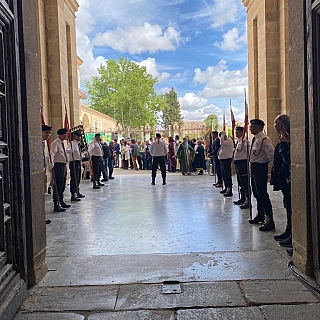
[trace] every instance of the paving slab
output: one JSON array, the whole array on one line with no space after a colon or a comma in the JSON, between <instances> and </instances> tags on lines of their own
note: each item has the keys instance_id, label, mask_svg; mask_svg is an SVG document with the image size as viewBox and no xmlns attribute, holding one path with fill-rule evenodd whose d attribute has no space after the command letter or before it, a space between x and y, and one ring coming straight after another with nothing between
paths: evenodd
<instances>
[{"instance_id":1,"label":"paving slab","mask_svg":"<svg viewBox=\"0 0 320 320\"><path fill-rule=\"evenodd\" d=\"M84 320L85 318L84 316L72 313L32 313L28 314L17 314L14 318L13 320Z\"/></svg>"},{"instance_id":2,"label":"paving slab","mask_svg":"<svg viewBox=\"0 0 320 320\"><path fill-rule=\"evenodd\" d=\"M240 285L246 297L251 304L255 304L259 305L264 304L284 304L299 303L316 302L320 302L302 283L297 280L262 280L260 281L244 281L240 283Z\"/></svg>"},{"instance_id":3,"label":"paving slab","mask_svg":"<svg viewBox=\"0 0 320 320\"><path fill-rule=\"evenodd\" d=\"M294 279L287 268L287 260L280 252L272 250L266 251L228 252L207 253L173 254L166 255L162 254L95 256L91 256L84 258L66 257L64 262L60 265L56 265L56 271L49 272L40 284L40 286L95 285L125 284L128 283L157 283L167 280L177 280L181 282L200 281L238 280L251 279Z\"/></svg>"},{"instance_id":4,"label":"paving slab","mask_svg":"<svg viewBox=\"0 0 320 320\"><path fill-rule=\"evenodd\" d=\"M280 320L278 319L285 320L315 320L320 319L320 304L307 304L303 305L282 305L262 306L260 307L262 311L268 320Z\"/></svg>"},{"instance_id":5,"label":"paving slab","mask_svg":"<svg viewBox=\"0 0 320 320\"><path fill-rule=\"evenodd\" d=\"M152 285L138 284L140 285L129 285L121 286L120 288L115 310L151 309L189 308L209 306L244 306L247 304L241 294L240 288L236 282L217 282L213 283L203 282L199 282L195 283L181 283L182 294L162 294L161 290L162 286L160 284Z\"/></svg>"},{"instance_id":6,"label":"paving slab","mask_svg":"<svg viewBox=\"0 0 320 320\"><path fill-rule=\"evenodd\" d=\"M211 320L215 319L220 320L237 320L241 319L246 320L265 320L261 311L258 307L248 307L246 308L214 308L200 309L180 310L177 312L178 316L177 315L177 320Z\"/></svg>"},{"instance_id":7,"label":"paving slab","mask_svg":"<svg viewBox=\"0 0 320 320\"><path fill-rule=\"evenodd\" d=\"M88 318L88 320L143 320L175 320L175 318L174 311L156 311L143 310L139 311L127 311L121 312L123 311L115 312L103 313L91 315Z\"/></svg>"},{"instance_id":8,"label":"paving slab","mask_svg":"<svg viewBox=\"0 0 320 320\"><path fill-rule=\"evenodd\" d=\"M19 310L23 312L44 312L61 311L59 312L68 311L81 311L114 310L118 290L118 286L89 286L85 287L68 287L40 288L38 287L29 291L27 296Z\"/></svg>"}]
</instances>

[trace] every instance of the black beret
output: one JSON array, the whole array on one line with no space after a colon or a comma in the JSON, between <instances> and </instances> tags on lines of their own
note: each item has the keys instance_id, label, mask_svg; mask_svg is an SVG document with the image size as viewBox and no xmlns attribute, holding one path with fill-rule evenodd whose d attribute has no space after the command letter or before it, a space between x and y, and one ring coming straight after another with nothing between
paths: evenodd
<instances>
[{"instance_id":1,"label":"black beret","mask_svg":"<svg viewBox=\"0 0 320 320\"><path fill-rule=\"evenodd\" d=\"M250 123L254 125L263 126L266 124L261 120L259 119L253 119L249 121L251 122Z\"/></svg>"},{"instance_id":2,"label":"black beret","mask_svg":"<svg viewBox=\"0 0 320 320\"><path fill-rule=\"evenodd\" d=\"M57 133L59 135L63 135L67 133L67 129L66 128L62 128L58 130Z\"/></svg>"},{"instance_id":3,"label":"black beret","mask_svg":"<svg viewBox=\"0 0 320 320\"><path fill-rule=\"evenodd\" d=\"M81 137L82 133L81 135L81 131L77 130L78 131L74 131L73 134L73 135Z\"/></svg>"},{"instance_id":4,"label":"black beret","mask_svg":"<svg viewBox=\"0 0 320 320\"><path fill-rule=\"evenodd\" d=\"M43 126L42 124L42 131L51 131L52 127L44 124Z\"/></svg>"},{"instance_id":5,"label":"black beret","mask_svg":"<svg viewBox=\"0 0 320 320\"><path fill-rule=\"evenodd\" d=\"M236 125L235 130L239 131L243 131L245 129L241 126L237 126Z\"/></svg>"}]
</instances>

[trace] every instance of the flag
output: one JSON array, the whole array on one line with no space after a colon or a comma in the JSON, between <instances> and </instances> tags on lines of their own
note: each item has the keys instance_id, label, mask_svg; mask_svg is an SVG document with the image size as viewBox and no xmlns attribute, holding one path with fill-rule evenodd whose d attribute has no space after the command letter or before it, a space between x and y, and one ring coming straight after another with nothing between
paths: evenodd
<instances>
[{"instance_id":1,"label":"flag","mask_svg":"<svg viewBox=\"0 0 320 320\"><path fill-rule=\"evenodd\" d=\"M65 115L64 124L64 128L67 129L67 142L70 138L70 131L68 117L67 112L67 108L65 104Z\"/></svg>"},{"instance_id":2,"label":"flag","mask_svg":"<svg viewBox=\"0 0 320 320\"><path fill-rule=\"evenodd\" d=\"M41 105L40 110L41 124L41 125L45 125L45 121L43 113L43 108Z\"/></svg>"},{"instance_id":3,"label":"flag","mask_svg":"<svg viewBox=\"0 0 320 320\"><path fill-rule=\"evenodd\" d=\"M248 129L248 105L246 101L246 96L245 98L245 112L244 125L244 129L242 135L242 141L243 141L247 133Z\"/></svg>"},{"instance_id":4,"label":"flag","mask_svg":"<svg viewBox=\"0 0 320 320\"><path fill-rule=\"evenodd\" d=\"M232 134L234 131L236 122L235 119L233 111L231 105L230 108L231 119L232 125Z\"/></svg>"},{"instance_id":5,"label":"flag","mask_svg":"<svg viewBox=\"0 0 320 320\"><path fill-rule=\"evenodd\" d=\"M225 116L225 112L224 110L223 119L223 126L222 131L226 131L226 125Z\"/></svg>"},{"instance_id":6,"label":"flag","mask_svg":"<svg viewBox=\"0 0 320 320\"><path fill-rule=\"evenodd\" d=\"M212 144L211 138L212 134L212 123L209 128L206 131L204 136L205 138L205 142L207 148L210 144Z\"/></svg>"}]
</instances>

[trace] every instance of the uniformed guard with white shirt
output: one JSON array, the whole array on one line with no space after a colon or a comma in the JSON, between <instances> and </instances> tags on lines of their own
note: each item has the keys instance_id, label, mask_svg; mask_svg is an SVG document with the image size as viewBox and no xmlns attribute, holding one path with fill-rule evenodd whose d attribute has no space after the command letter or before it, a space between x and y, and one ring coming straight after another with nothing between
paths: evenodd
<instances>
[{"instance_id":1,"label":"uniformed guard with white shirt","mask_svg":"<svg viewBox=\"0 0 320 320\"><path fill-rule=\"evenodd\" d=\"M96 133L94 139L90 144L88 148L88 151L91 157L93 173L94 177L93 178L93 189L99 189L100 187L105 185L100 182L101 168L101 164L103 160L103 152L102 147L100 143L100 133Z\"/></svg>"},{"instance_id":2,"label":"uniformed guard with white shirt","mask_svg":"<svg viewBox=\"0 0 320 320\"><path fill-rule=\"evenodd\" d=\"M79 201L85 196L83 195L79 192L79 188L81 173L81 161L82 159L80 143L81 137L81 131L78 130L72 133L73 139L70 146L71 152L69 156L70 181L70 185L71 201Z\"/></svg>"},{"instance_id":3,"label":"uniformed guard with white shirt","mask_svg":"<svg viewBox=\"0 0 320 320\"><path fill-rule=\"evenodd\" d=\"M241 209L245 209L249 208L249 199L248 176L248 153L249 143L247 139L242 137L243 132L244 128L241 126L237 126L235 129L235 133L237 140L234 153L234 162L236 170L238 186L239 186L240 198L232 203L239 205Z\"/></svg>"},{"instance_id":4,"label":"uniformed guard with white shirt","mask_svg":"<svg viewBox=\"0 0 320 320\"><path fill-rule=\"evenodd\" d=\"M251 179L252 188L253 194L257 201L257 215L254 219L250 219L248 223L255 224L262 224L259 229L261 231L275 230L275 225L273 217L272 205L267 191L268 169L268 164L273 161L274 153L274 148L270 139L270 138L263 133L264 123L261 119L254 119L250 121L250 131L254 136L251 144L250 151Z\"/></svg>"},{"instance_id":5,"label":"uniformed guard with white shirt","mask_svg":"<svg viewBox=\"0 0 320 320\"><path fill-rule=\"evenodd\" d=\"M63 128L57 131L58 138L54 140L51 144L51 156L55 179L55 183L53 192L54 212L61 212L65 211L65 209L71 207L64 202L64 193L66 182L67 169L66 165L68 161L67 151L65 147L64 142L66 138L67 129Z\"/></svg>"},{"instance_id":6,"label":"uniformed guard with white shirt","mask_svg":"<svg viewBox=\"0 0 320 320\"><path fill-rule=\"evenodd\" d=\"M153 158L152 163L152 180L151 184L155 186L156 171L157 173L158 166L160 166L161 173L163 181L162 185L166 185L166 176L165 157L168 152L167 147L165 142L161 140L161 134L157 133L155 141L151 144L150 149L150 154Z\"/></svg>"}]
</instances>

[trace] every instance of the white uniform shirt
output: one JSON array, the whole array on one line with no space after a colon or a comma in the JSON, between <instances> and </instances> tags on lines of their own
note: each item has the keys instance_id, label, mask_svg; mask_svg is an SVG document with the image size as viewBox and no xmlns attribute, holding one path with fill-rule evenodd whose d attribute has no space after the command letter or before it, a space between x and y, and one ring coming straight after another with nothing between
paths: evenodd
<instances>
[{"instance_id":1,"label":"white uniform shirt","mask_svg":"<svg viewBox=\"0 0 320 320\"><path fill-rule=\"evenodd\" d=\"M71 152L64 147L64 142L57 138L51 144L50 151L51 149L51 155L52 163L66 163L68 162L68 158L67 153Z\"/></svg>"},{"instance_id":2,"label":"white uniform shirt","mask_svg":"<svg viewBox=\"0 0 320 320\"><path fill-rule=\"evenodd\" d=\"M89 151L90 156L98 156L102 157L103 155L102 147L101 146L99 142L95 140L93 140L90 144L88 148L88 153Z\"/></svg>"},{"instance_id":3,"label":"white uniform shirt","mask_svg":"<svg viewBox=\"0 0 320 320\"><path fill-rule=\"evenodd\" d=\"M71 153L69 156L69 161L81 161L82 158L79 147L80 141L72 140L71 143L70 149Z\"/></svg>"},{"instance_id":4,"label":"white uniform shirt","mask_svg":"<svg viewBox=\"0 0 320 320\"><path fill-rule=\"evenodd\" d=\"M233 157L234 148L234 144L232 139L231 138L227 138L225 141L223 135L220 140L220 148L218 154L218 159L221 160L229 159Z\"/></svg>"},{"instance_id":5,"label":"white uniform shirt","mask_svg":"<svg viewBox=\"0 0 320 320\"><path fill-rule=\"evenodd\" d=\"M253 163L269 163L273 161L274 155L274 148L272 145L271 139L262 132L259 132L259 133L255 135L253 141L252 145L250 149L250 162Z\"/></svg>"},{"instance_id":6,"label":"white uniform shirt","mask_svg":"<svg viewBox=\"0 0 320 320\"><path fill-rule=\"evenodd\" d=\"M249 153L250 149L250 143L249 141L245 139L242 142L242 138L239 138L236 145L234 155L234 161L241 160L247 160L247 148L249 148L248 151Z\"/></svg>"},{"instance_id":7,"label":"white uniform shirt","mask_svg":"<svg viewBox=\"0 0 320 320\"><path fill-rule=\"evenodd\" d=\"M151 156L159 157L160 156L164 156L168 153L167 146L164 141L158 139L154 139L156 140L151 144L149 153L150 151Z\"/></svg>"}]
</instances>

